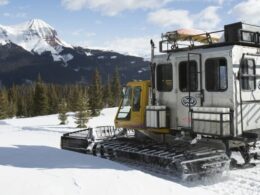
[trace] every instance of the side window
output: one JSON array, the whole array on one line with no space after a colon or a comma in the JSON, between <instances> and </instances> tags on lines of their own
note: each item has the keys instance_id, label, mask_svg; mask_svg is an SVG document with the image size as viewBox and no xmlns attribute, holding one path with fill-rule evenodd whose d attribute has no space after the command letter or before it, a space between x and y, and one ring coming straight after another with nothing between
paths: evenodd
<instances>
[{"instance_id":1,"label":"side window","mask_svg":"<svg viewBox=\"0 0 260 195\"><path fill-rule=\"evenodd\" d=\"M167 92L172 90L173 86L173 79L172 64L161 64L157 66L157 90L161 92Z\"/></svg>"},{"instance_id":2,"label":"side window","mask_svg":"<svg viewBox=\"0 0 260 195\"><path fill-rule=\"evenodd\" d=\"M131 106L132 96L132 88L130 87L128 87L125 92L121 106L119 110L117 118L120 119L129 119L130 117Z\"/></svg>"},{"instance_id":3,"label":"side window","mask_svg":"<svg viewBox=\"0 0 260 195\"><path fill-rule=\"evenodd\" d=\"M141 87L135 87L133 93L134 93L133 98L133 111L140 111L140 107L141 95Z\"/></svg>"},{"instance_id":4,"label":"side window","mask_svg":"<svg viewBox=\"0 0 260 195\"><path fill-rule=\"evenodd\" d=\"M196 61L190 61L189 66L188 68L188 62L186 61L183 62L180 62L179 67L179 87L182 92L187 92L189 91L189 82L190 83L190 92L191 91L193 92L198 90L198 80L197 75L198 77L197 70L197 65ZM190 67L190 82L189 81L189 78L188 71Z\"/></svg>"},{"instance_id":5,"label":"side window","mask_svg":"<svg viewBox=\"0 0 260 195\"><path fill-rule=\"evenodd\" d=\"M242 90L255 90L256 88L256 78L254 76L256 72L255 67L255 63L254 59L245 59L242 64L241 71L241 86Z\"/></svg>"},{"instance_id":6,"label":"side window","mask_svg":"<svg viewBox=\"0 0 260 195\"><path fill-rule=\"evenodd\" d=\"M206 82L205 80L206 85L206 89L209 91L225 91L228 87L227 67L227 60L224 58L215 58L211 59L207 59L205 65L205 74Z\"/></svg>"}]
</instances>

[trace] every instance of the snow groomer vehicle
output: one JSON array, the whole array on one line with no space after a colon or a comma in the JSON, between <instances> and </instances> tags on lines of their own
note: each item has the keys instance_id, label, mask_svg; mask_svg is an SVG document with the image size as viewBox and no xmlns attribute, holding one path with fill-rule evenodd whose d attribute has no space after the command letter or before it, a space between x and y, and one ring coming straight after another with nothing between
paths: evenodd
<instances>
[{"instance_id":1,"label":"snow groomer vehicle","mask_svg":"<svg viewBox=\"0 0 260 195\"><path fill-rule=\"evenodd\" d=\"M147 81L130 81L124 89L124 93L115 120L115 127L98 127L65 134L61 137L61 148L89 153L121 162L134 162L180 176L184 179L197 177L203 175L212 175L221 173L230 167L242 168L253 166L252 159L259 159L256 151L260 132L260 27L239 22L233 24L225 25L223 30L208 33L199 30L181 29L163 34L158 47L161 54L155 55L155 44L151 39L151 79ZM231 157L234 151L240 153L244 160L243 164L239 164Z\"/></svg>"}]
</instances>

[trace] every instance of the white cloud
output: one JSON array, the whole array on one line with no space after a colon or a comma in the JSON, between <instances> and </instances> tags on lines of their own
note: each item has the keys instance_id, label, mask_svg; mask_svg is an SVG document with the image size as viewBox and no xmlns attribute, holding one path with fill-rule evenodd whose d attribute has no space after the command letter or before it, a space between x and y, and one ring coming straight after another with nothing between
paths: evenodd
<instances>
[{"instance_id":1,"label":"white cloud","mask_svg":"<svg viewBox=\"0 0 260 195\"><path fill-rule=\"evenodd\" d=\"M81 10L85 8L100 11L104 14L107 15L112 16L116 15L121 12L126 10L147 9L152 9L159 8L163 6L169 2L174 0L61 0L62 5L67 9L73 11Z\"/></svg>"},{"instance_id":2,"label":"white cloud","mask_svg":"<svg viewBox=\"0 0 260 195\"><path fill-rule=\"evenodd\" d=\"M159 26L166 27L191 28L200 28L204 30L211 30L215 29L218 25L220 21L220 18L217 12L217 10L220 8L216 6L209 6L200 12L196 14L192 14L187 10L176 10L162 9L152 12L148 15L148 21Z\"/></svg>"},{"instance_id":3,"label":"white cloud","mask_svg":"<svg viewBox=\"0 0 260 195\"><path fill-rule=\"evenodd\" d=\"M157 11L155 11L153 12L148 15L148 21L157 25L165 27L177 26L181 27L185 27L189 28L193 26L193 24L192 20L189 16L189 11L185 10L175 10L161 9Z\"/></svg>"},{"instance_id":4,"label":"white cloud","mask_svg":"<svg viewBox=\"0 0 260 195\"><path fill-rule=\"evenodd\" d=\"M115 37L103 42L97 42L96 40L92 39L86 39L79 41L74 42L73 45L76 46L81 46L87 48L104 50L109 51L113 51L127 55L130 55L142 57L146 59L150 58L151 52L150 41L152 38L154 42L156 47L155 53L159 55L159 42L161 39L160 35L150 35L152 36L146 35L148 36L132 37Z\"/></svg>"},{"instance_id":5,"label":"white cloud","mask_svg":"<svg viewBox=\"0 0 260 195\"><path fill-rule=\"evenodd\" d=\"M146 58L149 58L150 56L150 39L153 39L156 44L156 45L158 49L158 43L160 39L160 37L158 36L146 36L142 37L124 38L116 38L106 42L104 44L97 47L93 47L92 45L87 45L92 48L96 48L106 50L111 50L124 54L138 56Z\"/></svg>"},{"instance_id":6,"label":"white cloud","mask_svg":"<svg viewBox=\"0 0 260 195\"><path fill-rule=\"evenodd\" d=\"M223 5L225 1L226 2L228 3L235 0L185 0L189 2L200 3L207 3L212 5L213 4ZM179 1L183 1L184 0L177 0ZM176 0L174 0L176 1L178 1Z\"/></svg>"},{"instance_id":7,"label":"white cloud","mask_svg":"<svg viewBox=\"0 0 260 195\"><path fill-rule=\"evenodd\" d=\"M0 6L3 5L7 5L9 2L9 0L0 0Z\"/></svg>"},{"instance_id":8,"label":"white cloud","mask_svg":"<svg viewBox=\"0 0 260 195\"><path fill-rule=\"evenodd\" d=\"M224 0L218 0L218 3L221 5L226 1Z\"/></svg>"},{"instance_id":9,"label":"white cloud","mask_svg":"<svg viewBox=\"0 0 260 195\"><path fill-rule=\"evenodd\" d=\"M204 30L211 30L217 27L221 20L220 19L219 15L217 13L217 9L218 11L219 7L211 6L205 9L198 14L194 16L193 24L198 25L198 27Z\"/></svg>"},{"instance_id":10,"label":"white cloud","mask_svg":"<svg viewBox=\"0 0 260 195\"><path fill-rule=\"evenodd\" d=\"M27 13L23 12L19 12L15 13L4 12L2 15L5 17L14 18L26 18L27 17Z\"/></svg>"},{"instance_id":11,"label":"white cloud","mask_svg":"<svg viewBox=\"0 0 260 195\"><path fill-rule=\"evenodd\" d=\"M246 0L237 4L230 12L230 13L235 15L238 19L248 23L256 24L260 24L260 1L258 0Z\"/></svg>"}]
</instances>

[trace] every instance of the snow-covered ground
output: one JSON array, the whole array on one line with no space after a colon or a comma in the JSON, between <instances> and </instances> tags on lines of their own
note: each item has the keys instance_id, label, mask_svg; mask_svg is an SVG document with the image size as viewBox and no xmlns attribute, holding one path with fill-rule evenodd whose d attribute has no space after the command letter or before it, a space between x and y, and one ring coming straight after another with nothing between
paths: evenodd
<instances>
[{"instance_id":1,"label":"snow-covered ground","mask_svg":"<svg viewBox=\"0 0 260 195\"><path fill-rule=\"evenodd\" d=\"M76 130L74 122L73 113L70 113L68 125L60 126L56 115L38 117L21 119L10 119L0 121L0 194L7 195L66 195L89 194L102 195L106 194L117 195L142 195L147 194L151 195L186 194L198 194L202 195L219 194L224 194L228 195L233 194L244 194L249 195L260 194L260 165L250 169L231 171L226 176L219 178L213 178L193 183L185 183L159 175L152 174L139 170L114 162L96 157L63 150L60 149L60 137L62 133ZM102 111L100 116L89 120L89 126L106 125L112 125L117 108L110 108Z\"/></svg>"}]
</instances>

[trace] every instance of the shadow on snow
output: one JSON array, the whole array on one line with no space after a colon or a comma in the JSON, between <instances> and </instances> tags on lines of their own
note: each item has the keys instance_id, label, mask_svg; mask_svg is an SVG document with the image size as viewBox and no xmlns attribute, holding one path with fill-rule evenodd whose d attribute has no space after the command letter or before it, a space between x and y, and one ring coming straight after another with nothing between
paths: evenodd
<instances>
[{"instance_id":1,"label":"shadow on snow","mask_svg":"<svg viewBox=\"0 0 260 195\"><path fill-rule=\"evenodd\" d=\"M54 147L43 146L31 145L17 145L13 147L0 147L0 165L12 166L17 167L28 168L51 169L75 168L86 169L111 169L128 171L132 169L105 159L101 159L90 155L82 154L74 152L62 150Z\"/></svg>"},{"instance_id":2,"label":"shadow on snow","mask_svg":"<svg viewBox=\"0 0 260 195\"><path fill-rule=\"evenodd\" d=\"M0 147L0 165L17 167L26 168L51 169L77 168L78 169L111 169L115 170L124 171L138 170L151 175L180 184L187 187L206 186L215 184L221 182L223 182L229 179L227 176L221 177L205 178L201 180L193 182L182 181L178 178L171 176L164 175L144 170L140 167L130 167L122 165L106 159L102 159L91 155L84 154L63 150L54 147L31 145L17 145L13 147Z\"/></svg>"}]
</instances>

